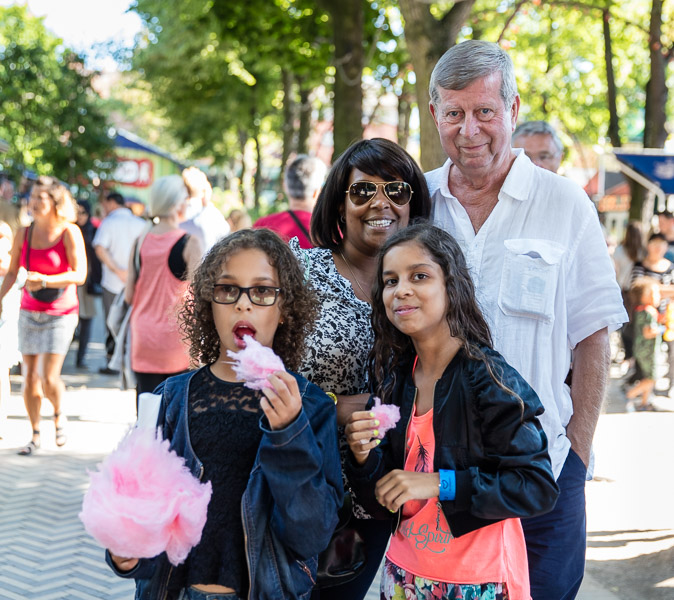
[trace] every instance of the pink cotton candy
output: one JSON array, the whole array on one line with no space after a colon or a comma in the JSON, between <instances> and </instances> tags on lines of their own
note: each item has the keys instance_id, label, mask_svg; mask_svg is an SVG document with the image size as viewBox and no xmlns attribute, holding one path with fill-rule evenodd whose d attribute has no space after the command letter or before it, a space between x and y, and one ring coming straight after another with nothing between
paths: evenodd
<instances>
[{"instance_id":1,"label":"pink cotton candy","mask_svg":"<svg viewBox=\"0 0 674 600\"><path fill-rule=\"evenodd\" d=\"M207 508L212 492L211 483L202 484L188 470L183 459L169 449L169 442L161 439L152 429L136 429L131 431L120 443L117 449L98 465L98 471L90 473L91 484L84 498L80 518L89 534L115 555L128 558L151 558L165 551L171 563L176 566L185 560L192 547L199 542L207 516Z\"/></svg>"},{"instance_id":2,"label":"pink cotton candy","mask_svg":"<svg viewBox=\"0 0 674 600\"><path fill-rule=\"evenodd\" d=\"M252 336L244 335L243 339L246 344L245 348L237 352L227 351L227 355L234 360L233 365L233 369L238 378L245 382L245 386L251 389L257 390L261 390L266 387L271 387L267 379L268 375L276 371L285 371L284 365L281 359L275 354L271 348L264 346L255 340Z\"/></svg>"},{"instance_id":3,"label":"pink cotton candy","mask_svg":"<svg viewBox=\"0 0 674 600\"><path fill-rule=\"evenodd\" d=\"M389 404L382 404L380 398L376 397L374 399L375 405L370 409L374 414L376 419L380 422L377 427L378 433L378 438L383 439L387 431L395 427L395 426L400 419L400 410L397 405Z\"/></svg>"}]
</instances>

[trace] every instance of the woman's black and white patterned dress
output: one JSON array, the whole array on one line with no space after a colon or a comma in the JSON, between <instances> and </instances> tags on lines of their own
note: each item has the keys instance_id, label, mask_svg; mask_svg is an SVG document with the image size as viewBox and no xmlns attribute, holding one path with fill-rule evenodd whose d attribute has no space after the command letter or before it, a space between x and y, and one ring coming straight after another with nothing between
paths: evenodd
<instances>
[{"instance_id":1,"label":"woman's black and white patterned dress","mask_svg":"<svg viewBox=\"0 0 674 600\"><path fill-rule=\"evenodd\" d=\"M291 249L305 269L306 276L316 291L320 305L320 312L314 327L306 342L307 349L298 372L323 390L337 394L352 395L369 392L367 369L367 360L374 341L374 336L371 324L371 306L357 298L349 281L337 271L331 250L321 248L301 249L296 237L288 243ZM348 447L342 426L339 430L340 448L343 460ZM370 518L360 506L354 503L354 514L360 518Z\"/></svg>"}]
</instances>

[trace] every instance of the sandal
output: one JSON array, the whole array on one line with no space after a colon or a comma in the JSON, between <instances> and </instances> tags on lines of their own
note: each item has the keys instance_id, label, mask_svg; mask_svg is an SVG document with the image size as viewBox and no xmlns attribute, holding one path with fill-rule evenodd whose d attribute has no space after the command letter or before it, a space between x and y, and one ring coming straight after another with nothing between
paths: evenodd
<instances>
[{"instance_id":1,"label":"sandal","mask_svg":"<svg viewBox=\"0 0 674 600\"><path fill-rule=\"evenodd\" d=\"M16 453L21 456L30 456L34 454L38 451L40 447L40 443L39 439L40 431L36 430L33 430L33 435L38 437L37 442L32 439L20 450Z\"/></svg>"},{"instance_id":2,"label":"sandal","mask_svg":"<svg viewBox=\"0 0 674 600\"><path fill-rule=\"evenodd\" d=\"M61 447L65 445L67 441L67 436L65 433L65 427L66 417L61 412L53 414L55 420L60 418L61 425L55 428L55 442L57 447Z\"/></svg>"}]
</instances>

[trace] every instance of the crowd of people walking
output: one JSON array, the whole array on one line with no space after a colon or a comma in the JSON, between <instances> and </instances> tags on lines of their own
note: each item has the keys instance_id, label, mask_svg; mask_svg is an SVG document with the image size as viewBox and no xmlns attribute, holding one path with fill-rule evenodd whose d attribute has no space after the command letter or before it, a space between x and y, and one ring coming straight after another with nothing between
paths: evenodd
<instances>
[{"instance_id":1,"label":"crowd of people walking","mask_svg":"<svg viewBox=\"0 0 674 600\"><path fill-rule=\"evenodd\" d=\"M96 297L101 295L108 331L104 375L124 374L126 385L162 396L157 425L190 471L214 487L202 539L179 567L171 567L165 554L153 557L105 555L116 575L136 579L137 598L211 600L294 598L363 600L384 560L381 599L571 600L583 579L585 550L585 480L591 476L591 446L608 379L608 335L621 327L626 360L634 362L630 398L640 398L636 410L649 410L656 378L655 353L664 334L674 378L674 317L666 302L674 296L674 270L665 233L653 233L645 245L639 225L632 223L611 261L596 211L581 187L556 173L564 152L558 137L545 123L516 128L520 103L511 58L497 44L468 40L448 50L432 71L430 108L448 161L425 174L402 146L380 138L355 142L328 168L316 158L300 155L288 163L283 178L289 209L243 225L234 213L226 220L212 203L210 183L198 168L158 178L151 187L146 220L133 215L118 192L107 193L101 203L105 217L95 224L89 202L76 202L56 179L39 177L30 194L31 224L13 229L0 224L1 317L18 322L18 348L0 346L1 376L22 355L25 402L33 436L18 453L29 456L40 450L40 404L45 397L53 404L57 445L66 444L60 372L79 319L77 365L84 368ZM232 367L231 356L245 349L252 339L276 351L288 370L274 372L260 391L245 387ZM388 433L379 435L378 402L398 406L402 417Z\"/></svg>"}]
</instances>

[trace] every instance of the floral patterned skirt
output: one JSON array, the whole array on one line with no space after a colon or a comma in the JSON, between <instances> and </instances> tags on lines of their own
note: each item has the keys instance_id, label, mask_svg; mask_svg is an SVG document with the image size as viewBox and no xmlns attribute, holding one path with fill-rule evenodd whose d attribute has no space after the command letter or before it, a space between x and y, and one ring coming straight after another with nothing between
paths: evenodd
<instances>
[{"instance_id":1,"label":"floral patterned skirt","mask_svg":"<svg viewBox=\"0 0 674 600\"><path fill-rule=\"evenodd\" d=\"M457 584L433 581L420 577L408 572L391 562L386 558L381 583L381 600L509 600L506 583L462 584Z\"/></svg>"}]
</instances>

